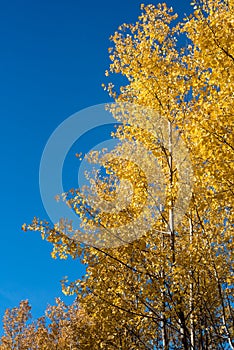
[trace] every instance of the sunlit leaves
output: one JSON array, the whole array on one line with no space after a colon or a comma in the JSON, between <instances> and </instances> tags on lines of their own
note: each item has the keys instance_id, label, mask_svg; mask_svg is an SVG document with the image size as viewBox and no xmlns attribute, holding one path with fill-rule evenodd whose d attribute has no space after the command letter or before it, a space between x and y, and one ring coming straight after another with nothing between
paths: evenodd
<instances>
[{"instance_id":1,"label":"sunlit leaves","mask_svg":"<svg viewBox=\"0 0 234 350\"><path fill-rule=\"evenodd\" d=\"M106 242L111 235L128 243L120 246L91 244L87 246L78 242L83 230L74 235L72 224L63 220L52 228L48 224L35 219L31 226L23 225L23 229L39 230L46 239L54 244L53 256L80 258L88 267L83 280L70 283L64 280L63 287L66 293L76 293L80 303L96 326L95 331L100 340L100 348L113 349L223 349L228 346L233 349L233 276L233 207L234 141L233 136L234 84L234 1L200 0L194 2L194 13L179 24L175 22L177 17L165 4L142 6L142 13L135 24L123 24L112 37L113 48L109 50L111 63L107 76L117 72L128 78L128 83L116 90L112 82L108 87L109 93L120 103L133 102L148 112L148 108L156 112L153 119L144 114L133 113L134 118L128 116L114 136L122 142L112 153L93 152L90 156L91 161L100 163L107 171L107 177L90 177L90 186L87 191L73 190L63 197L81 219L83 229L86 233L97 230L97 237ZM163 119L173 129L177 130L186 150L177 142L171 147L169 134L163 130ZM183 161L188 159L193 170L182 184L180 174ZM178 44L179 37L186 35L186 47L180 48ZM155 205L147 198L160 198L164 205ZM144 209L144 219L134 226L133 221L139 219ZM161 175L157 183L153 181L157 172ZM190 188L189 194L183 189ZM118 120L118 111L114 115ZM136 146L141 151L135 152ZM183 215L178 216L179 209Z\"/></svg>"}]
</instances>

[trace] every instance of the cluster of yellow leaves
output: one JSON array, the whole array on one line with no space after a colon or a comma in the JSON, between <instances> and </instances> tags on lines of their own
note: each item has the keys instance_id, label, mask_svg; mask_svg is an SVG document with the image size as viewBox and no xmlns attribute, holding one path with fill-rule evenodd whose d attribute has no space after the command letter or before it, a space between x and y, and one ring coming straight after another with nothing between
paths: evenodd
<instances>
[{"instance_id":1,"label":"cluster of yellow leaves","mask_svg":"<svg viewBox=\"0 0 234 350\"><path fill-rule=\"evenodd\" d=\"M83 229L95 230L98 226L102 228L100 239L106 240L102 234L110 235L109 229L121 222L124 234L138 239L127 240L128 244L107 249L98 246L89 247L79 243L79 234L69 235L73 230L69 222L52 228L37 221L24 229L40 230L54 245L54 255L79 257L88 265L85 279L69 284L64 280L64 292L76 293L80 304L92 318L94 324L103 324L94 332L104 342L99 346L109 349L203 349L223 349L227 344L233 350L233 271L233 199L234 149L233 130L234 90L234 1L208 0L195 2L194 13L182 23L173 24L177 17L165 4L142 6L143 12L136 24L122 26L113 36L114 48L110 50L111 66L106 75L119 72L126 77L129 83L116 92L112 83L108 86L109 93L119 102L132 102L155 111L179 132L188 150L193 170L193 187L191 191L191 200L183 217L175 227L175 203L181 186L187 185L179 183L178 168L169 146L160 147L157 140L144 129L127 122L115 134L121 140L134 140L137 145L141 145L159 161L166 186L166 202L158 218L144 235L139 235L140 226L127 226L130 211L131 220L139 215L149 195L149 187L146 178L146 171L141 171L136 160L135 165L130 159L131 149L126 147L119 151L122 158L110 158L109 166L117 176L131 183L132 187L124 193L132 195L131 201L124 202L128 210L116 210L112 198L118 198L118 192L110 186L115 183L113 179L107 184L97 180L91 183L97 190L99 199L92 196L86 198L78 191L73 191L74 196L68 202L83 220ZM187 35L188 44L183 48L178 47L177 40L181 35ZM147 165L148 172L152 173L154 168L150 156ZM145 221L156 216L148 211ZM110 214L106 213L105 208L110 208ZM146 117L141 123L149 123Z\"/></svg>"},{"instance_id":2,"label":"cluster of yellow leaves","mask_svg":"<svg viewBox=\"0 0 234 350\"><path fill-rule=\"evenodd\" d=\"M19 306L12 309L7 309L3 321L4 334L0 339L0 349L3 350L15 349L26 350L30 349L53 350L88 349L95 349L96 344L100 344L101 341L93 335L93 340L89 339L89 334L92 334L94 328L94 324L91 319L83 309L79 308L76 302L69 306L67 306L57 297L55 306L48 306L45 312L45 316L41 317L37 320L31 321L31 307L27 301L21 301Z\"/></svg>"}]
</instances>

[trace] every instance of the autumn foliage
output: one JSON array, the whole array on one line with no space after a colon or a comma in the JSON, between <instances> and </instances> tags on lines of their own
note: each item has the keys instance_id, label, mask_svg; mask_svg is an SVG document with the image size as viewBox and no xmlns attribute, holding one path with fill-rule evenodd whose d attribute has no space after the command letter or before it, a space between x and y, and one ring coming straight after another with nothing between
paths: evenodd
<instances>
[{"instance_id":1,"label":"autumn foliage","mask_svg":"<svg viewBox=\"0 0 234 350\"><path fill-rule=\"evenodd\" d=\"M42 349L47 350L55 350L86 349L92 349L95 343L100 342L93 332L93 343L87 342L87 339L94 329L94 324L83 310L75 303L71 306L66 306L58 297L56 300L56 305L47 307L44 316L36 320L31 321L31 307L27 301L22 301L18 307L6 311L3 321L5 334L1 339L0 349L3 350L13 349L26 350Z\"/></svg>"},{"instance_id":2,"label":"autumn foliage","mask_svg":"<svg viewBox=\"0 0 234 350\"><path fill-rule=\"evenodd\" d=\"M34 325L25 327L28 304L23 303L17 311L21 322L16 330L13 315L17 310L7 311L5 318L5 332L0 349L11 349L14 342L30 342L30 336L52 344L64 341L62 349L182 349L186 350L201 349L234 349L233 276L233 250L234 144L233 140L234 80L234 0L197 0L192 14L179 23L176 14L164 4L142 6L142 13L135 24L121 26L112 37L113 47L110 51L110 68L106 75L121 74L128 79L128 84L119 88L110 83L106 88L117 103L130 103L156 111L168 124L168 138L163 144L149 135L146 118L134 124L131 119L127 119L114 135L123 141L129 140L144 147L158 158L164 177L166 195L164 207L160 209L160 215L151 228L135 240L128 240L126 235L133 233L129 229L124 234L128 243L112 248L84 245L71 235L66 234L66 222L61 226L50 227L48 223L35 219L31 225L24 226L25 230L39 230L46 239L53 243L53 256L78 258L88 266L85 278L70 283L63 281L64 293L75 293L82 312L72 306L65 311L59 302L56 322L48 326L41 320ZM115 223L121 220L120 226L138 217L149 193L144 173L139 173L131 162L122 161L124 155L128 157L128 149L123 147L119 164L108 162L107 169L113 185L112 169L116 176L133 182L135 198L129 209L115 215ZM186 147L193 170L191 192L178 203L178 198L186 185L180 182L179 169L176 163L176 146L170 146L170 132L173 128L177 130ZM114 216L105 216L89 207L89 219L85 199L79 191L73 191L69 203L84 220L83 226L90 229L99 225L107 232ZM109 202L114 193L110 185L98 183L98 195ZM186 203L186 210L182 216L177 216L183 199ZM81 338L81 342L74 340L75 335ZM62 324L63 314L68 316ZM151 169L150 159L147 168ZM153 217L148 209L147 215Z\"/></svg>"}]
</instances>

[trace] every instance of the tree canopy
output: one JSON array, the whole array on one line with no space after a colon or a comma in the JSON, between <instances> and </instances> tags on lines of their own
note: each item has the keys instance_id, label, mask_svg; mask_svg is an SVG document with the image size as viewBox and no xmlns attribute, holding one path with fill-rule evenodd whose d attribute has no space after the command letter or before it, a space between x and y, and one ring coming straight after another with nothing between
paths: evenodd
<instances>
[{"instance_id":1,"label":"tree canopy","mask_svg":"<svg viewBox=\"0 0 234 350\"><path fill-rule=\"evenodd\" d=\"M46 222L35 218L31 225L24 225L24 230L39 230L44 238L53 244L52 256L77 258L87 265L86 275L80 280L72 282L63 281L63 293L75 293L79 307L83 310L82 321L78 318L73 329L73 316L64 321L68 328L64 331L70 338L65 343L72 349L185 349L234 349L233 278L233 167L234 53L234 0L197 0L194 4L194 11L189 17L178 23L176 14L164 4L141 6L142 13L135 24L123 24L112 37L113 46L110 50L110 68L105 75L122 74L129 82L119 89L110 83L106 88L118 105L112 112L122 123L114 135L122 142L111 154L91 154L91 161L101 163L106 169L108 174L107 181L98 178L90 183L90 197L78 190L72 190L66 198L69 204L83 220L83 229L89 231L99 228L102 235L121 233L128 243L110 247L86 245L79 241L79 235L66 235L67 228L72 232L71 224L65 223L52 227ZM158 161L163 179L162 183L150 185L148 173L154 178L154 157ZM9 349L4 345L16 340L8 330L2 340L2 349ZM48 330L43 322L29 329L36 334L43 328L49 343ZM159 207L154 202L163 187L165 191L164 205ZM139 106L132 115L121 110L122 106ZM112 200L118 196L122 198L121 209L111 206ZM73 342L74 331L85 335L85 340ZM142 214L146 229L133 224ZM188 167L188 160L192 170L185 179L181 175ZM19 333L27 334L29 328L18 325ZM62 320L68 314L63 310L55 316ZM57 326L59 336L55 336L57 342L64 330ZM5 315L5 320L13 317L14 310ZM143 149L147 151L149 157L144 161ZM121 192L116 189L122 178ZM73 305L68 312L75 312ZM12 320L10 328L16 327ZM124 201L131 195L133 199ZM67 345L62 348L69 349Z\"/></svg>"}]
</instances>

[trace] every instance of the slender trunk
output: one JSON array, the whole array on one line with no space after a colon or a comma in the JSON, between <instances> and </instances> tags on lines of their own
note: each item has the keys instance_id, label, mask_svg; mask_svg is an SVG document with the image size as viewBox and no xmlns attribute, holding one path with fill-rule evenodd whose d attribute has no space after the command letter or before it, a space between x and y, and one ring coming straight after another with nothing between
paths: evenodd
<instances>
[{"instance_id":1,"label":"slender trunk","mask_svg":"<svg viewBox=\"0 0 234 350\"><path fill-rule=\"evenodd\" d=\"M163 291L161 292L162 302L162 307L161 322L162 336L162 340L163 350L167 350L169 349L168 344L167 330L166 321L165 313L166 309L165 304L165 292Z\"/></svg>"},{"instance_id":2,"label":"slender trunk","mask_svg":"<svg viewBox=\"0 0 234 350\"><path fill-rule=\"evenodd\" d=\"M190 340L191 348L192 350L195 349L195 336L194 319L193 311L194 307L194 299L193 301L194 287L192 281L190 283ZM190 233L190 243L192 246L193 242L193 229L192 220L190 217L189 221ZM192 268L192 262L191 265L191 271L190 269L191 281L192 279L192 273L193 275Z\"/></svg>"},{"instance_id":3,"label":"slender trunk","mask_svg":"<svg viewBox=\"0 0 234 350\"><path fill-rule=\"evenodd\" d=\"M175 241L174 222L174 211L173 190L173 151L172 146L173 148L172 139L172 124L169 120L168 124L168 128L169 142L168 146L169 154L168 162L169 166L169 178L170 194L169 213L169 228L171 245L172 261L173 265L175 262Z\"/></svg>"},{"instance_id":4,"label":"slender trunk","mask_svg":"<svg viewBox=\"0 0 234 350\"><path fill-rule=\"evenodd\" d=\"M170 195L169 204L169 224L170 240L172 259L172 269L175 264L176 259L175 258L175 239L174 214L175 216L174 209L174 182L173 159L173 145L172 122L168 121L168 136L169 140L168 147L169 154L168 158L169 172L169 191ZM183 346L184 350L189 350L188 347L187 330L184 312L181 306L181 299L178 290L178 296L176 302L178 306L178 314L180 326L180 331L181 339Z\"/></svg>"},{"instance_id":5,"label":"slender trunk","mask_svg":"<svg viewBox=\"0 0 234 350\"><path fill-rule=\"evenodd\" d=\"M161 293L162 304L161 321L162 339L162 346L163 350L168 350L169 348L168 343L167 330L165 313L166 309L165 300L165 293L164 289L165 285L165 272L163 266L160 273L163 283ZM164 234L162 231L161 236L161 246L163 252L165 244L164 239ZM160 204L160 211L162 211L162 207Z\"/></svg>"}]
</instances>

